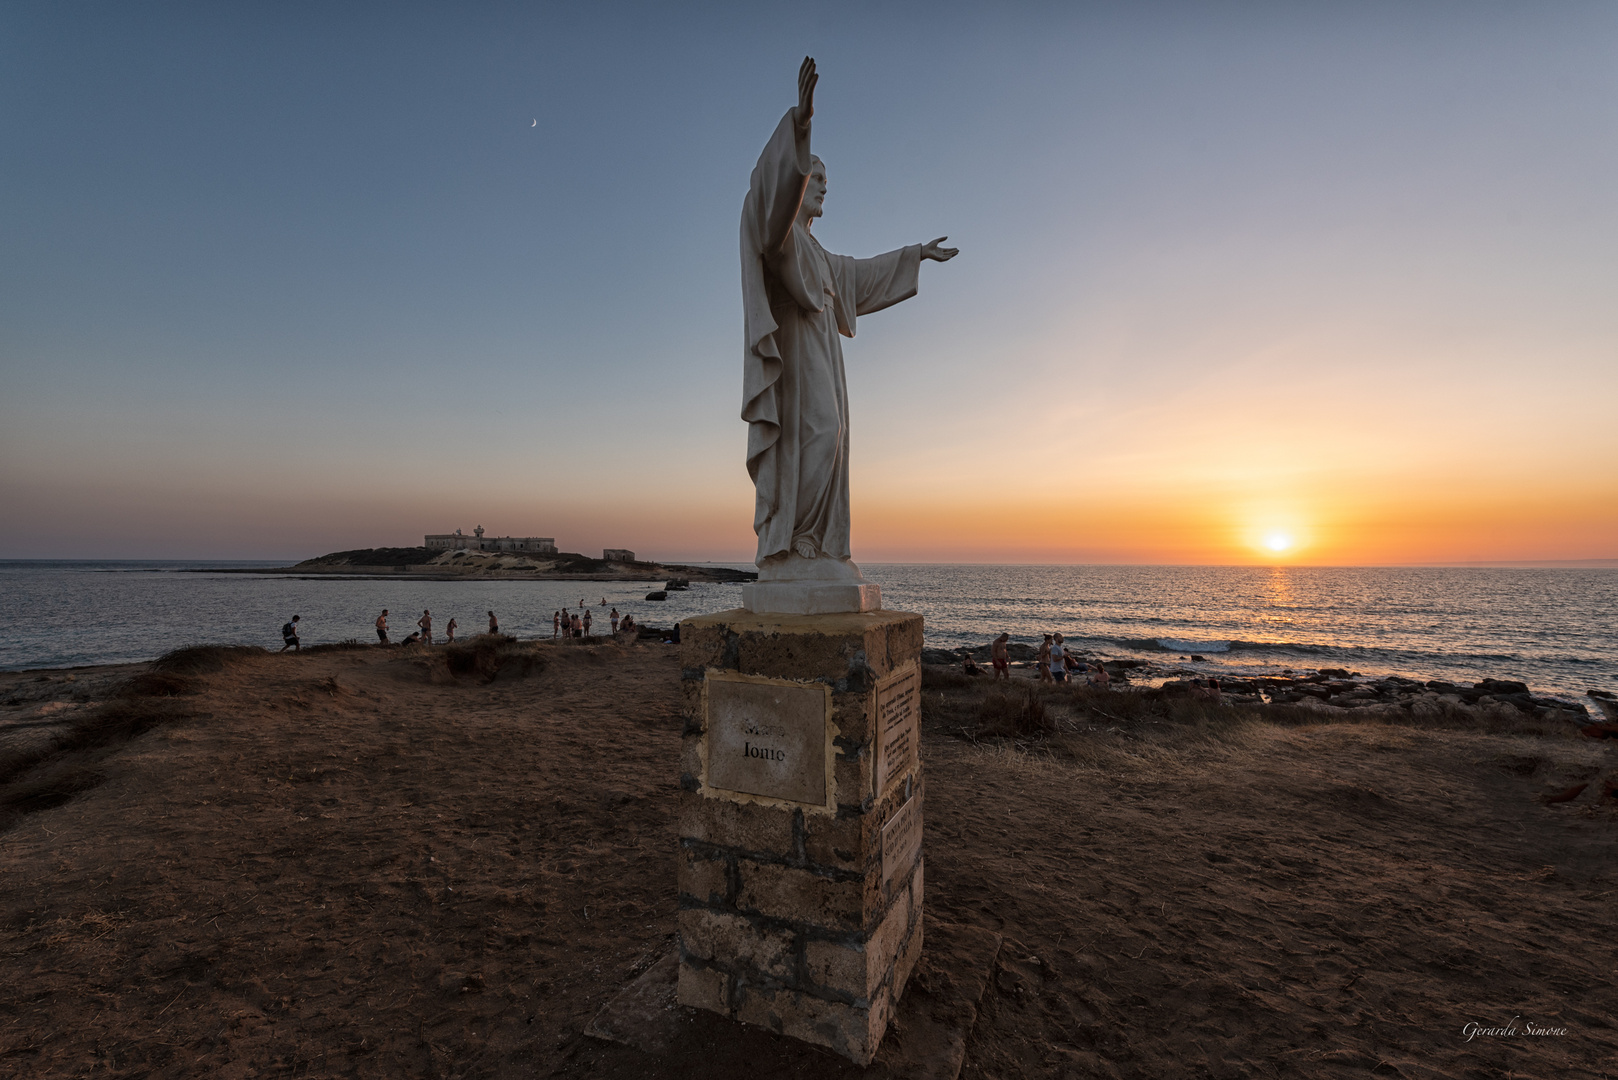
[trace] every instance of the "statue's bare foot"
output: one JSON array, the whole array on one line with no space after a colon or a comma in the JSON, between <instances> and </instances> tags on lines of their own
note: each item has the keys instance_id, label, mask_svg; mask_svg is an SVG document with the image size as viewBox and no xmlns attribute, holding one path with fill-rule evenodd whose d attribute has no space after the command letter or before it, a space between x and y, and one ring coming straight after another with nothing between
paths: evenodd
<instances>
[{"instance_id":1,"label":"statue's bare foot","mask_svg":"<svg viewBox=\"0 0 1618 1080\"><path fill-rule=\"evenodd\" d=\"M806 537L795 540L794 549L796 554L803 558L810 559L818 557L818 552L813 542Z\"/></svg>"}]
</instances>

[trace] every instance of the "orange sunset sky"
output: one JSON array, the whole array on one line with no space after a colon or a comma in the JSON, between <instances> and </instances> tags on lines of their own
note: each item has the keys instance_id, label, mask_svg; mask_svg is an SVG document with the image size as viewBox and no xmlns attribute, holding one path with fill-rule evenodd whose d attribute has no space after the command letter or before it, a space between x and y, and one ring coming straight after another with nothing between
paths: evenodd
<instances>
[{"instance_id":1,"label":"orange sunset sky","mask_svg":"<svg viewBox=\"0 0 1618 1080\"><path fill-rule=\"evenodd\" d=\"M0 203L0 558L299 558L481 525L498 534L554 536L566 551L628 546L647 559L747 561L753 497L743 466L737 218L752 162L794 94L798 60L813 53L821 71L813 139L831 180L819 237L829 249L862 256L947 234L962 256L923 268L919 296L864 320L845 350L852 407L854 557L861 561L1373 564L1618 558L1618 63L1618 9L1610 5L1338 5L832 6L806 31L797 6L756 9L552 6L276 8L12 7L0 14L0 132L9 148Z\"/></svg>"}]
</instances>

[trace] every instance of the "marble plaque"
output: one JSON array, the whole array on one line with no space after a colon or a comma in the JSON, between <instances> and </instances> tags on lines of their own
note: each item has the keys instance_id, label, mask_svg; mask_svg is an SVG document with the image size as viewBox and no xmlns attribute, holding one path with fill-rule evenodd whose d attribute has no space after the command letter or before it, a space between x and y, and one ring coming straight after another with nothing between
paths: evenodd
<instances>
[{"instance_id":1,"label":"marble plaque","mask_svg":"<svg viewBox=\"0 0 1618 1080\"><path fill-rule=\"evenodd\" d=\"M913 866L920 849L922 835L921 820L916 798L913 794L894 813L882 829L882 867L884 892L889 891L896 876L902 876Z\"/></svg>"},{"instance_id":2,"label":"marble plaque","mask_svg":"<svg viewBox=\"0 0 1618 1080\"><path fill-rule=\"evenodd\" d=\"M877 688L876 700L877 722L877 748L875 766L877 796L881 797L895 781L908 774L918 758L919 747L920 672L918 668L912 667L891 676Z\"/></svg>"},{"instance_id":3,"label":"marble plaque","mask_svg":"<svg viewBox=\"0 0 1618 1080\"><path fill-rule=\"evenodd\" d=\"M827 728L829 721L829 697L825 686L769 681L745 681L709 677L706 684L707 782L710 787L821 806L827 802Z\"/></svg>"}]
</instances>

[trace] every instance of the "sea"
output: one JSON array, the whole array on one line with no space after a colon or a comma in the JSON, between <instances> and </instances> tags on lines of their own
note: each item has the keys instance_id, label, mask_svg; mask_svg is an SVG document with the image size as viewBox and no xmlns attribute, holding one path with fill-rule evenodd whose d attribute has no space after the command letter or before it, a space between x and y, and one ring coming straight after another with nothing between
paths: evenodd
<instances>
[{"instance_id":1,"label":"sea","mask_svg":"<svg viewBox=\"0 0 1618 1080\"><path fill-rule=\"evenodd\" d=\"M1357 568L861 564L867 576L882 586L884 607L923 614L929 647L979 646L1005 630L1015 642L1037 644L1044 633L1059 632L1082 653L1154 661L1157 666L1230 676L1330 668L1468 683L1487 678L1521 679L1539 693L1581 699L1587 690L1618 691L1618 568L1523 567ZM374 641L373 620L385 606L396 641L430 608L438 636L453 616L463 638L484 629L493 609L503 631L525 638L550 638L554 610L586 604L600 627L612 606L646 626L671 627L681 618L740 606L740 585L700 583L652 602L646 582L442 581L308 577L252 573L286 563L253 562L0 560L0 671L147 661L174 648L201 643L242 643L280 649L280 626L298 613L303 642Z\"/></svg>"}]
</instances>

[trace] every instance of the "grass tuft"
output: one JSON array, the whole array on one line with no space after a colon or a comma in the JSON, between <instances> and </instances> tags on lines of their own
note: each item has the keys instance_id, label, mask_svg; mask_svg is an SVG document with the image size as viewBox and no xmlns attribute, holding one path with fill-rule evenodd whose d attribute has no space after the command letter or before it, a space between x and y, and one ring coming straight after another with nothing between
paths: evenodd
<instances>
[{"instance_id":1,"label":"grass tuft","mask_svg":"<svg viewBox=\"0 0 1618 1080\"><path fill-rule=\"evenodd\" d=\"M519 643L515 637L502 634L482 634L468 640L445 646L437 651L452 675L457 677L472 676L487 684L503 673L514 673L519 677L526 677L536 669L543 671L547 662L532 646Z\"/></svg>"},{"instance_id":2,"label":"grass tuft","mask_svg":"<svg viewBox=\"0 0 1618 1080\"><path fill-rule=\"evenodd\" d=\"M1032 686L1020 692L994 691L986 694L978 708L978 737L995 737L1025 738L1051 733L1055 726L1042 697Z\"/></svg>"},{"instance_id":3,"label":"grass tuft","mask_svg":"<svg viewBox=\"0 0 1618 1080\"><path fill-rule=\"evenodd\" d=\"M304 647L300 651L304 653L328 653L358 651L368 651L375 648L374 644L362 642L353 638L338 642L317 644Z\"/></svg>"}]
</instances>

